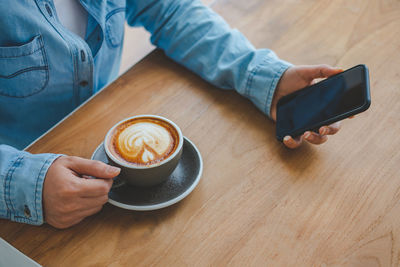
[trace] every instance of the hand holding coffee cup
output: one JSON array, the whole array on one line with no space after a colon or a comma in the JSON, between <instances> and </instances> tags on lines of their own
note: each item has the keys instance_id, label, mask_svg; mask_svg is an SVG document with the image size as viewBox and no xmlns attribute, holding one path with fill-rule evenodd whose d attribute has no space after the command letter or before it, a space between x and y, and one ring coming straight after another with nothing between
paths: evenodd
<instances>
[{"instance_id":1,"label":"hand holding coffee cup","mask_svg":"<svg viewBox=\"0 0 400 267\"><path fill-rule=\"evenodd\" d=\"M183 142L183 136L181 131L177 125L171 121L160 116L152 115L139 115L121 121L112 127L107 134L104 141L106 154L110 164L121 168L120 178L124 180L128 183L135 186L150 186L158 184L166 180L175 169L178 164L182 154Z\"/></svg>"}]
</instances>

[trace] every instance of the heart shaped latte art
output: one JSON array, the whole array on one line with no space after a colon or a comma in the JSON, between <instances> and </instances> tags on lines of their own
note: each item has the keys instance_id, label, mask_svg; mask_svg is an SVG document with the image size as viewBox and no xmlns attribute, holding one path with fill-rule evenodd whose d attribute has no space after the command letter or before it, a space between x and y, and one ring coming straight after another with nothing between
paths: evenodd
<instances>
[{"instance_id":1,"label":"heart shaped latte art","mask_svg":"<svg viewBox=\"0 0 400 267\"><path fill-rule=\"evenodd\" d=\"M120 155L129 162L140 164L147 164L159 161L166 157L170 153L174 146L173 139L169 131L160 125L146 122L140 122L131 125L121 131L116 141L116 147Z\"/></svg>"}]
</instances>

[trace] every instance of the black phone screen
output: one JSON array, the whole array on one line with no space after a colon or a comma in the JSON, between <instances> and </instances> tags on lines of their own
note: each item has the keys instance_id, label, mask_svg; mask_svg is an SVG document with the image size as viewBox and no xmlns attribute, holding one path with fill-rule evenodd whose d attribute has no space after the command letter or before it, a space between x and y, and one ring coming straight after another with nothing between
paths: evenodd
<instances>
[{"instance_id":1,"label":"black phone screen","mask_svg":"<svg viewBox=\"0 0 400 267\"><path fill-rule=\"evenodd\" d=\"M280 140L287 135L295 136L300 135L307 130L318 130L316 128L333 122L355 114L369 108L368 69L363 65L359 65L325 80L284 97L278 102L277 113L277 136Z\"/></svg>"}]
</instances>

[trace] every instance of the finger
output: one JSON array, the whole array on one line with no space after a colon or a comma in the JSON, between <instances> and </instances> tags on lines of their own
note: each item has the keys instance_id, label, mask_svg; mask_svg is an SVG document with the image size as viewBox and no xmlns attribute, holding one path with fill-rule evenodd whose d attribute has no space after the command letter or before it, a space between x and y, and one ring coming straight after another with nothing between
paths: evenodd
<instances>
[{"instance_id":1,"label":"finger","mask_svg":"<svg viewBox=\"0 0 400 267\"><path fill-rule=\"evenodd\" d=\"M324 126L319 129L319 134L322 135L332 135L337 133L341 128L341 124L340 122L336 122L328 126Z\"/></svg>"},{"instance_id":2,"label":"finger","mask_svg":"<svg viewBox=\"0 0 400 267\"><path fill-rule=\"evenodd\" d=\"M79 196L85 198L98 197L103 196L107 196L112 186L113 180L111 179L87 179L79 178L78 180L77 178L78 194Z\"/></svg>"},{"instance_id":3,"label":"finger","mask_svg":"<svg viewBox=\"0 0 400 267\"><path fill-rule=\"evenodd\" d=\"M89 175L94 176L100 178L112 178L118 175L121 169L104 163L100 161L84 159L85 158L75 157L68 157L68 162L69 160L68 167L71 169L81 175Z\"/></svg>"},{"instance_id":4,"label":"finger","mask_svg":"<svg viewBox=\"0 0 400 267\"><path fill-rule=\"evenodd\" d=\"M318 145L326 142L328 138L327 137L326 135L320 135L316 133L309 131L308 131L303 134L305 140L312 144Z\"/></svg>"},{"instance_id":5,"label":"finger","mask_svg":"<svg viewBox=\"0 0 400 267\"><path fill-rule=\"evenodd\" d=\"M324 78L329 77L333 75L337 74L343 71L343 70L339 68L335 68L328 65L323 64L321 65L305 66L303 75L309 78L309 79Z\"/></svg>"},{"instance_id":6,"label":"finger","mask_svg":"<svg viewBox=\"0 0 400 267\"><path fill-rule=\"evenodd\" d=\"M300 146L302 142L302 138L301 137L299 138L295 138L295 139L290 136L286 136L283 140L284 145L289 148L292 149L294 149Z\"/></svg>"}]
</instances>

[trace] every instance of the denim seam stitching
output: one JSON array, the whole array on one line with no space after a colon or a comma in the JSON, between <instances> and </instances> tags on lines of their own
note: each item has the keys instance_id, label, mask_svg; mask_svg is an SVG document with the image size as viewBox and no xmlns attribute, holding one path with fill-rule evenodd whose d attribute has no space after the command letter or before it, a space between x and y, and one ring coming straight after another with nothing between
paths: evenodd
<instances>
[{"instance_id":1,"label":"denim seam stitching","mask_svg":"<svg viewBox=\"0 0 400 267\"><path fill-rule=\"evenodd\" d=\"M93 96L94 87L93 89L94 85L93 71L94 63L94 58L93 53L92 55L88 55L88 58L90 70L90 85L91 93ZM90 51L90 46L89 49Z\"/></svg>"},{"instance_id":2,"label":"denim seam stitching","mask_svg":"<svg viewBox=\"0 0 400 267\"><path fill-rule=\"evenodd\" d=\"M28 52L30 53L24 54L26 53L16 56L0 56L0 58L4 59L7 58L16 58L28 56L33 54L38 51L42 49L42 44L39 45L41 46L39 46L32 51ZM38 40L41 39L41 35L38 39Z\"/></svg>"},{"instance_id":3,"label":"denim seam stitching","mask_svg":"<svg viewBox=\"0 0 400 267\"><path fill-rule=\"evenodd\" d=\"M14 222L15 221L16 221L15 219L20 219L17 222L27 223L34 224L36 223L36 221L29 219L23 216L14 216Z\"/></svg>"},{"instance_id":4,"label":"denim seam stitching","mask_svg":"<svg viewBox=\"0 0 400 267\"><path fill-rule=\"evenodd\" d=\"M17 220L13 220L20 223L23 223L35 225L36 223L36 221L28 219L28 218L21 216L14 216L15 219L19 219Z\"/></svg>"},{"instance_id":5,"label":"denim seam stitching","mask_svg":"<svg viewBox=\"0 0 400 267\"><path fill-rule=\"evenodd\" d=\"M282 74L281 71L287 67L283 65L281 66L280 66L278 70L275 74L273 78L273 80L269 88L268 92L264 105L265 109L267 109L267 104L268 104L271 92L273 86L277 87L277 80L278 78L278 82ZM267 116L270 116L270 110L265 110L265 113L269 115Z\"/></svg>"},{"instance_id":6,"label":"denim seam stitching","mask_svg":"<svg viewBox=\"0 0 400 267\"><path fill-rule=\"evenodd\" d=\"M27 218L23 216L13 216L15 217L13 218L22 219L27 222L32 222L33 224L34 221Z\"/></svg>"},{"instance_id":7,"label":"denim seam stitching","mask_svg":"<svg viewBox=\"0 0 400 267\"><path fill-rule=\"evenodd\" d=\"M39 179L42 174L43 170L49 163L52 159L50 158L45 161L45 162L42 166L39 172L38 178L36 179L35 192L35 200L34 207L36 216L36 220L28 218L24 216L21 216L17 215L13 216L14 220L17 219L22 219L23 222L32 223L37 223L38 216L37 209L37 203L38 189ZM5 194L7 197L7 193L10 197L12 193L8 192L7 191L7 189L10 190L11 186L10 187L11 179L11 178L17 167L23 159L23 156L19 156L16 161L12 164L12 166L8 172L7 176L6 177L6 182L8 179L8 187L7 185ZM14 215L16 213L13 206L12 205L11 199L7 199ZM6 198L6 204L8 208L7 202Z\"/></svg>"},{"instance_id":8,"label":"denim seam stitching","mask_svg":"<svg viewBox=\"0 0 400 267\"><path fill-rule=\"evenodd\" d=\"M47 87L49 80L49 67L48 62L43 40L41 36L39 36L38 40L40 44L40 49L42 53L42 59L44 62L46 69L44 70L45 72L46 77L42 87L38 90L35 91L29 94L21 96L14 96L0 92L0 95L15 98L25 98L36 94L42 91Z\"/></svg>"},{"instance_id":9,"label":"denim seam stitching","mask_svg":"<svg viewBox=\"0 0 400 267\"><path fill-rule=\"evenodd\" d=\"M251 85L253 82L253 80L257 73L259 68L260 68L260 64L261 65L265 62L262 62L256 66L252 71L250 71L248 79L246 85L245 95L251 97L250 94L250 89Z\"/></svg>"},{"instance_id":10,"label":"denim seam stitching","mask_svg":"<svg viewBox=\"0 0 400 267\"><path fill-rule=\"evenodd\" d=\"M38 217L37 206L38 192L38 188L40 177L45 174L42 174L42 173L46 165L47 166L51 160L49 157L42 166L39 172L38 176L36 180L35 191L35 200L34 207L36 216L36 220L37 220L39 216ZM44 183L44 178L43 181Z\"/></svg>"},{"instance_id":11,"label":"denim seam stitching","mask_svg":"<svg viewBox=\"0 0 400 267\"><path fill-rule=\"evenodd\" d=\"M42 38L40 38L40 42L42 46L42 49L41 47L44 63L47 68L46 71L46 81L43 87L39 92L43 90L43 89L47 87L49 80L50 71L49 73L50 65L48 63L47 54L45 49L44 42Z\"/></svg>"},{"instance_id":12,"label":"denim seam stitching","mask_svg":"<svg viewBox=\"0 0 400 267\"><path fill-rule=\"evenodd\" d=\"M73 57L73 62L74 70L73 77L74 75L73 91L75 106L78 106L80 103L80 89L78 85L79 79L79 75L78 75L80 67L78 63L79 59L79 48L78 48L76 40L74 40L75 42L71 50Z\"/></svg>"},{"instance_id":13,"label":"denim seam stitching","mask_svg":"<svg viewBox=\"0 0 400 267\"><path fill-rule=\"evenodd\" d=\"M106 41L108 45L112 48L115 48L120 46L121 42L117 44L114 44L114 40L113 42L110 37L110 33L108 21L112 16L120 12L124 12L127 10L124 8L116 8L108 13L105 20L105 25L106 37Z\"/></svg>"},{"instance_id":14,"label":"denim seam stitching","mask_svg":"<svg viewBox=\"0 0 400 267\"><path fill-rule=\"evenodd\" d=\"M5 79L11 79L24 73L27 72L38 70L47 70L47 66L38 66L34 67L30 67L22 69L7 76L4 76L0 74L0 78Z\"/></svg>"},{"instance_id":15,"label":"denim seam stitching","mask_svg":"<svg viewBox=\"0 0 400 267\"><path fill-rule=\"evenodd\" d=\"M126 8L120 7L122 8L117 8L113 10L108 13L105 19L106 21L112 16L117 13L124 11L126 11Z\"/></svg>"},{"instance_id":16,"label":"denim seam stitching","mask_svg":"<svg viewBox=\"0 0 400 267\"><path fill-rule=\"evenodd\" d=\"M14 165L15 161L11 161L9 169L6 173L4 177L3 185L4 191L4 199L6 206L6 218L11 218L11 214L10 209L8 206L7 201L7 183L8 179L7 178L9 174L9 173Z\"/></svg>"},{"instance_id":17,"label":"denim seam stitching","mask_svg":"<svg viewBox=\"0 0 400 267\"><path fill-rule=\"evenodd\" d=\"M5 180L5 187L6 205L8 209L11 212L10 217L11 218L13 214L15 214L16 213L12 204L11 197L11 179L18 165L19 165L23 158L23 156L19 156L12 165L7 173Z\"/></svg>"}]
</instances>

